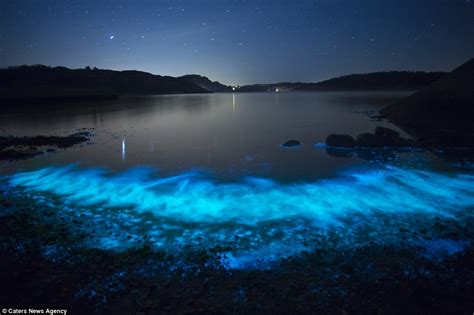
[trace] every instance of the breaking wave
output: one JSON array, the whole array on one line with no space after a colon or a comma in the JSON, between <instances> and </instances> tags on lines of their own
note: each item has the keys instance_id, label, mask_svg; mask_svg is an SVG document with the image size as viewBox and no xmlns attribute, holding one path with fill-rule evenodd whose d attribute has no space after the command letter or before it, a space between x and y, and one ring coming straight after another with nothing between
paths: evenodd
<instances>
[{"instance_id":1,"label":"breaking wave","mask_svg":"<svg viewBox=\"0 0 474 315\"><path fill-rule=\"evenodd\" d=\"M222 183L214 180L209 175L197 172L188 172L169 177L160 177L156 170L149 168L137 168L118 174L102 169L85 169L72 165L64 167L51 167L29 172L17 173L9 178L10 184L31 193L58 198L63 206L58 211L71 216L82 215L94 222L98 234L94 246L121 250L145 239L157 248L176 248L187 245L204 246L208 247L223 244L232 244L232 249L227 256L229 265L237 268L263 259L270 260L291 255L314 246L355 246L370 241L395 242L399 240L400 226L409 226L422 219L437 217L455 219L470 209L474 209L474 174L441 173L384 166L374 170L358 170L346 171L333 178L301 183L282 183L263 178L247 177L235 182Z\"/></svg>"}]
</instances>

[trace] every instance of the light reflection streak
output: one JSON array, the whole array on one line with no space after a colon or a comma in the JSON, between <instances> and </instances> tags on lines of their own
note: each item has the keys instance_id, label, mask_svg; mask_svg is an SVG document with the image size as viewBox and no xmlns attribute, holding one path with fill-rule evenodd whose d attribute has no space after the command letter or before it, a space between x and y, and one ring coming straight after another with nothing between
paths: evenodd
<instances>
[{"instance_id":1,"label":"light reflection streak","mask_svg":"<svg viewBox=\"0 0 474 315\"><path fill-rule=\"evenodd\" d=\"M123 136L121 146L121 152L122 160L125 161L126 161L126 140L125 136Z\"/></svg>"}]
</instances>

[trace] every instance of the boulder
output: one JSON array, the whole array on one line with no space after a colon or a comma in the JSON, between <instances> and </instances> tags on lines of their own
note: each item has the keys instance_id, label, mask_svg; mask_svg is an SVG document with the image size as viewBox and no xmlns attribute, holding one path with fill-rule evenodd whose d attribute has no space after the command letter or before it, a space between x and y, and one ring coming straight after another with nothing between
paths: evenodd
<instances>
[{"instance_id":1,"label":"boulder","mask_svg":"<svg viewBox=\"0 0 474 315\"><path fill-rule=\"evenodd\" d=\"M355 142L357 147L371 147L380 148L385 146L384 139L383 137L370 133L362 133L357 137Z\"/></svg>"},{"instance_id":2,"label":"boulder","mask_svg":"<svg viewBox=\"0 0 474 315\"><path fill-rule=\"evenodd\" d=\"M388 128L377 126L375 130L375 135L379 137L382 137L386 145L392 145L398 142L400 138L400 133Z\"/></svg>"},{"instance_id":3,"label":"boulder","mask_svg":"<svg viewBox=\"0 0 474 315\"><path fill-rule=\"evenodd\" d=\"M282 147L289 148L297 148L301 146L301 142L297 140L292 139L287 141L282 144Z\"/></svg>"},{"instance_id":4,"label":"boulder","mask_svg":"<svg viewBox=\"0 0 474 315\"><path fill-rule=\"evenodd\" d=\"M344 148L351 149L355 147L355 142L352 136L348 135L340 134L331 134L327 137L325 142L327 146L337 148Z\"/></svg>"}]
</instances>

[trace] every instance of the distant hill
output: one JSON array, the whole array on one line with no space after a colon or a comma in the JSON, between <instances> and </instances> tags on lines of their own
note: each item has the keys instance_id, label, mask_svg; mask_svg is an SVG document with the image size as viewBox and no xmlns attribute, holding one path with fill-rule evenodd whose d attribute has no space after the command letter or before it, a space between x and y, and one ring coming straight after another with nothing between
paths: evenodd
<instances>
[{"instance_id":1,"label":"distant hill","mask_svg":"<svg viewBox=\"0 0 474 315\"><path fill-rule=\"evenodd\" d=\"M391 71L386 72L378 72L363 74L353 74L339 77L315 83L286 82L267 84L244 85L238 90L241 92L252 92L275 91L277 88L280 91L290 90L299 91L344 91L353 90L357 91L368 90L418 90L425 87L434 82L443 76L446 72L429 72Z\"/></svg>"},{"instance_id":2,"label":"distant hill","mask_svg":"<svg viewBox=\"0 0 474 315\"><path fill-rule=\"evenodd\" d=\"M188 93L207 93L207 90L187 80L166 76L155 75L145 72L128 70L124 71L104 70L95 68L75 69L70 69L63 67L51 67L40 65L22 66L0 69L0 99L40 99L87 98L114 96L128 94L165 94Z\"/></svg>"},{"instance_id":3,"label":"distant hill","mask_svg":"<svg viewBox=\"0 0 474 315\"><path fill-rule=\"evenodd\" d=\"M83 69L70 69L63 67L52 67L41 65L19 66L0 69L0 100L19 101L89 100L114 98L121 95L136 94L144 95L149 94L203 93L214 92L232 92L233 88L212 80L200 75L194 74L178 77L162 76L139 71L130 70L122 71L106 70L87 67ZM237 88L235 92L262 92L279 90L280 91L328 91L351 90L418 90L429 85L443 76L444 72L421 72L391 71L349 75L315 83L287 82L264 84L245 85Z\"/></svg>"},{"instance_id":4,"label":"distant hill","mask_svg":"<svg viewBox=\"0 0 474 315\"><path fill-rule=\"evenodd\" d=\"M423 72L419 71L415 72L405 71L388 71L386 72L376 72L364 74L353 74L334 78L316 83L304 83L298 84L295 88L295 90L373 90L418 90L434 82L443 76L446 72Z\"/></svg>"},{"instance_id":5,"label":"distant hill","mask_svg":"<svg viewBox=\"0 0 474 315\"><path fill-rule=\"evenodd\" d=\"M398 124L416 127L440 128L455 129L474 130L474 58L473 58L432 84L416 93L389 106L380 112L390 120Z\"/></svg>"},{"instance_id":6,"label":"distant hill","mask_svg":"<svg viewBox=\"0 0 474 315\"><path fill-rule=\"evenodd\" d=\"M178 78L192 83L199 86L204 89L211 92L228 92L232 91L232 87L228 86L222 84L217 81L212 81L208 78L207 77L195 74L189 74L191 75L186 75L179 77Z\"/></svg>"}]
</instances>

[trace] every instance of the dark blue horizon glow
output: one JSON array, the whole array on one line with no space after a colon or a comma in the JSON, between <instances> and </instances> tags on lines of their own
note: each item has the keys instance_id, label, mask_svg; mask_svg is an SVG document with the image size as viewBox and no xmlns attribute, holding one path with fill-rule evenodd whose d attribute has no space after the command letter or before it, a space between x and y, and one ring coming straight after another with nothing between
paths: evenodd
<instances>
[{"instance_id":1,"label":"dark blue horizon glow","mask_svg":"<svg viewBox=\"0 0 474 315\"><path fill-rule=\"evenodd\" d=\"M202 74L227 84L245 84L290 81L318 81L345 74L389 70L403 70L448 71L474 56L474 2L467 0L444 0L440 1L406 0L363 1L271 0L244 1L216 0L151 1L145 0L130 1L82 0L52 1L0 0L0 67L23 64L41 64L79 68L87 66L120 70L127 69L143 70L157 74L177 76L192 73Z\"/></svg>"},{"instance_id":2,"label":"dark blue horizon glow","mask_svg":"<svg viewBox=\"0 0 474 315\"><path fill-rule=\"evenodd\" d=\"M23 189L29 194L41 196L41 200L51 203L57 198L61 214L88 220L99 233L90 246L122 250L134 245L146 236L151 245L158 249L175 250L188 245L209 248L223 244L232 244L233 250L226 255L229 266L235 268L251 265L260 260L273 260L316 247L335 248L360 246L372 241L383 243L396 243L401 241L400 227L415 228L417 220L431 220L435 217L462 222L462 217L470 214L474 207L474 175L459 173L447 174L385 166L370 170L352 169L333 178L303 183L280 183L264 178L247 177L235 182L217 182L208 175L196 172L189 172L161 178L156 170L148 168L138 168L122 173L114 174L102 169L85 169L75 166L52 167L30 172L20 172L10 177L9 182L14 188Z\"/></svg>"}]
</instances>

